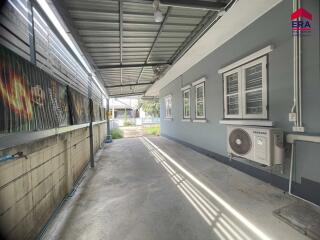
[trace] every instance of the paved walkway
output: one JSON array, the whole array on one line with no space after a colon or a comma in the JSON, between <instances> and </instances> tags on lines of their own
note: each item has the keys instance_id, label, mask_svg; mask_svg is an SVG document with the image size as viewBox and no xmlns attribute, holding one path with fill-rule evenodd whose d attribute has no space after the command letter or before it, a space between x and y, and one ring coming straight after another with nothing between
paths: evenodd
<instances>
[{"instance_id":1,"label":"paved walkway","mask_svg":"<svg viewBox=\"0 0 320 240\"><path fill-rule=\"evenodd\" d=\"M302 240L307 239L298 232L273 216L272 211L294 201L277 189L273 187L170 140L160 137L146 137L115 140L112 144L107 144L100 155L95 168L87 171L83 181L74 195L64 206L48 229L43 239L78 239L143 240L207 240L211 239L234 240L258 240L279 239Z\"/></svg>"},{"instance_id":2,"label":"paved walkway","mask_svg":"<svg viewBox=\"0 0 320 240\"><path fill-rule=\"evenodd\" d=\"M130 126L126 127L120 127L120 128L123 132L123 137L126 138L139 137L143 135L143 127L141 126Z\"/></svg>"}]
</instances>

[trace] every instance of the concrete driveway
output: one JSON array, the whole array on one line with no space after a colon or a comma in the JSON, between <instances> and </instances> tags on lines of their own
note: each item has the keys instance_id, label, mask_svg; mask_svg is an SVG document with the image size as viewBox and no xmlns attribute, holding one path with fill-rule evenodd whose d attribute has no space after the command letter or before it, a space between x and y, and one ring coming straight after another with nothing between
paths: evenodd
<instances>
[{"instance_id":1,"label":"concrete driveway","mask_svg":"<svg viewBox=\"0 0 320 240\"><path fill-rule=\"evenodd\" d=\"M282 193L282 191L177 143L162 137L141 137L116 140L111 144L106 145L97 158L96 167L87 171L81 184L73 196L68 200L49 227L42 239L69 239L154 240L207 240L211 239L232 240L260 240L279 239L302 240L307 238L272 215L272 211L295 201Z\"/></svg>"}]
</instances>

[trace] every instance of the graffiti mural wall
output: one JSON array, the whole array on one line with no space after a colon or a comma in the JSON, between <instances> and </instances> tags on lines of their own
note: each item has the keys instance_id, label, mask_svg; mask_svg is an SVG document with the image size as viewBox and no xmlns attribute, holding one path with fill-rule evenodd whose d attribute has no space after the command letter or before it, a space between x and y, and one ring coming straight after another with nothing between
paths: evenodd
<instances>
[{"instance_id":1,"label":"graffiti mural wall","mask_svg":"<svg viewBox=\"0 0 320 240\"><path fill-rule=\"evenodd\" d=\"M2 47L0 49L0 108L0 132L8 132L25 131L42 130L57 127L68 123L63 121L64 115L68 114L68 109L66 108L63 93L65 87L61 85L43 71L36 68L36 67ZM59 113L55 109L61 109Z\"/></svg>"},{"instance_id":2,"label":"graffiti mural wall","mask_svg":"<svg viewBox=\"0 0 320 240\"><path fill-rule=\"evenodd\" d=\"M9 133L23 131L36 131L66 126L72 124L78 124L90 122L89 103L89 99L83 95L72 89L68 90L67 86L62 84L56 80L50 75L4 47L0 45L0 133ZM101 118L97 110L95 110L94 120L99 121ZM95 104L97 109L99 109L99 104Z\"/></svg>"},{"instance_id":3,"label":"graffiti mural wall","mask_svg":"<svg viewBox=\"0 0 320 240\"><path fill-rule=\"evenodd\" d=\"M71 108L72 122L74 124L79 124L86 123L90 121L89 104L89 99L87 98L83 95L79 93L75 90L73 89L69 89L70 98L71 104L70 103Z\"/></svg>"},{"instance_id":4,"label":"graffiti mural wall","mask_svg":"<svg viewBox=\"0 0 320 240\"><path fill-rule=\"evenodd\" d=\"M51 84L49 90L49 98L53 107L53 111L59 127L66 126L70 124L70 117L69 113L68 104L67 87L61 84L60 84L56 81L51 81Z\"/></svg>"}]
</instances>

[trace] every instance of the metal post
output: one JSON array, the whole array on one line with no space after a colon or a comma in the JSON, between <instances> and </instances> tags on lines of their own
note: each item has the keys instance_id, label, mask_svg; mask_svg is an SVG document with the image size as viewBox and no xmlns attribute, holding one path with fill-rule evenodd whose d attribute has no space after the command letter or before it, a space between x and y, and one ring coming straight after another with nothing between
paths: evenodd
<instances>
[{"instance_id":1,"label":"metal post","mask_svg":"<svg viewBox=\"0 0 320 240\"><path fill-rule=\"evenodd\" d=\"M115 115L114 103L112 106L112 118L114 121Z\"/></svg>"},{"instance_id":2,"label":"metal post","mask_svg":"<svg viewBox=\"0 0 320 240\"><path fill-rule=\"evenodd\" d=\"M109 114L110 108L109 103L109 99L107 99L107 135L111 135L110 128L110 123Z\"/></svg>"},{"instance_id":3,"label":"metal post","mask_svg":"<svg viewBox=\"0 0 320 240\"><path fill-rule=\"evenodd\" d=\"M120 65L122 65L123 57L123 5L122 0L119 0L119 32L120 50ZM120 78L121 86L123 83L123 70L124 69L120 68ZM120 90L122 94L122 87L121 87Z\"/></svg>"},{"instance_id":4,"label":"metal post","mask_svg":"<svg viewBox=\"0 0 320 240\"><path fill-rule=\"evenodd\" d=\"M289 188L288 192L291 196L292 192L292 186L293 170L294 158L294 154L295 148L294 150L295 144L295 143L293 140L291 151L291 156L290 167L289 182Z\"/></svg>"},{"instance_id":5,"label":"metal post","mask_svg":"<svg viewBox=\"0 0 320 240\"><path fill-rule=\"evenodd\" d=\"M93 123L92 125L93 119L93 109L92 92L92 76L90 73L88 76L89 81L88 88L89 106L90 121L89 128L89 133L90 151L90 167L93 168L94 168L94 161L93 144Z\"/></svg>"},{"instance_id":6,"label":"metal post","mask_svg":"<svg viewBox=\"0 0 320 240\"><path fill-rule=\"evenodd\" d=\"M29 22L28 26L29 32L29 39L30 57L30 62L34 64L36 64L36 56L35 41L34 24L33 7L33 0L29 0L28 3L28 18Z\"/></svg>"},{"instance_id":7,"label":"metal post","mask_svg":"<svg viewBox=\"0 0 320 240\"><path fill-rule=\"evenodd\" d=\"M89 129L90 143L90 167L93 168L94 168L94 161L93 144L93 124L92 126L93 120L93 102L91 98L89 100L90 121Z\"/></svg>"}]
</instances>

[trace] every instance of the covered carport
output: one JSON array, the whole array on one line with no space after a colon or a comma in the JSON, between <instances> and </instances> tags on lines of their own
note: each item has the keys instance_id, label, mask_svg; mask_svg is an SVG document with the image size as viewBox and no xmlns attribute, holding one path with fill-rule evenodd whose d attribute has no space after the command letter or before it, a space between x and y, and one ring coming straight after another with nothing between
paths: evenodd
<instances>
[{"instance_id":1,"label":"covered carport","mask_svg":"<svg viewBox=\"0 0 320 240\"><path fill-rule=\"evenodd\" d=\"M204 239L231 240L320 239L319 151L319 112L315 111L319 87L319 32L319 3L312 0L196 0L8 0L1 5L0 33L0 239L155 239ZM161 136L142 136L110 141L109 99L130 96L160 100Z\"/></svg>"}]
</instances>

